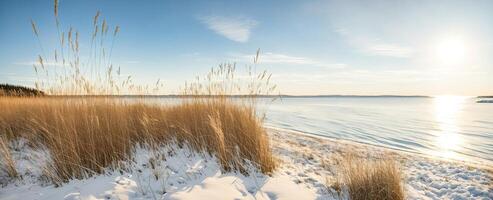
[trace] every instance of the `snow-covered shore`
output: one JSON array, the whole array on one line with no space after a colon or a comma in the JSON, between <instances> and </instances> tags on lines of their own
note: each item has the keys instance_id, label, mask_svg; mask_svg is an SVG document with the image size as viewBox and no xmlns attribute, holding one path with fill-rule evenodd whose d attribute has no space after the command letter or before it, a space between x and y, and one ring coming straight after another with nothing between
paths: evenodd
<instances>
[{"instance_id":1,"label":"snow-covered shore","mask_svg":"<svg viewBox=\"0 0 493 200\"><path fill-rule=\"evenodd\" d=\"M73 180L59 188L41 183L41 168L50 156L45 152L34 151L22 142L17 142L12 152L23 180L9 181L0 188L0 199L194 199L337 199L329 187L334 180L337 163L346 152L355 152L360 156L372 158L384 153L391 156L400 163L405 177L404 183L407 199L493 199L492 173L484 168L469 166L463 163L432 159L413 154L390 152L378 147L333 140L296 133L269 129L274 153L280 160L280 167L271 177L252 170L249 177L239 173L221 173L220 168L215 158L207 155L195 153L186 148L179 148L171 146L164 147L155 152L141 148L136 149L134 161L129 166L131 171L109 171L105 174L82 180ZM6 183L5 174L0 174L0 182Z\"/></svg>"},{"instance_id":2,"label":"snow-covered shore","mask_svg":"<svg viewBox=\"0 0 493 200\"><path fill-rule=\"evenodd\" d=\"M302 133L281 131L277 130L270 130L275 154L287 162L280 170L281 174L289 174L299 182L317 189L319 196L324 196L324 198L331 198L322 194L328 190L320 183L326 183L326 185L330 185L337 172L336 168L339 158L347 152L355 152L360 156L369 158L376 157L383 154L390 156L398 162L404 174L404 185L407 199L493 199L493 173L490 166L472 166L462 162L435 159L421 155L391 151L381 148L362 144L339 140L335 140L319 137L306 135Z\"/></svg>"}]
</instances>

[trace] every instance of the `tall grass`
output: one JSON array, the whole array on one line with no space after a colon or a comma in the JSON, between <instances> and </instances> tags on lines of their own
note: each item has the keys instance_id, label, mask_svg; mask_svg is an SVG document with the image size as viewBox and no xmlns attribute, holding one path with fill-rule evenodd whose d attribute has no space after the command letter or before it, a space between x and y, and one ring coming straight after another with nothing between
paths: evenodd
<instances>
[{"instance_id":1,"label":"tall grass","mask_svg":"<svg viewBox=\"0 0 493 200\"><path fill-rule=\"evenodd\" d=\"M154 94L163 86L159 79L154 86L141 86L133 83L130 76L122 78L119 67L114 67L111 61L111 56L115 38L120 30L120 26L115 26L112 34L108 34L110 28L106 20L101 19L102 14L98 11L93 19L93 31L91 35L89 53L81 57L79 32L72 26L65 32L60 19L60 8L58 1L54 1L54 14L59 44L51 56L46 56L40 38L41 32L33 20L30 24L43 52L38 57L38 63L33 68L37 75L36 88L47 93L47 97L0 97L0 129L1 139L0 153L8 163L2 166L8 170L12 165L6 144L14 140L24 137L34 147L45 148L49 151L52 160L44 170L48 178L58 185L73 178L80 179L94 174L98 174L109 168L119 168L121 162L131 160L130 156L135 145L144 143L156 146L176 141L180 145L187 145L199 152L204 152L217 156L224 171L236 170L246 172L245 163L252 163L265 173L271 173L276 166L265 130L262 125L262 118L258 116L255 106L256 96L260 94L268 94L276 89L270 82L270 75L265 72L257 73L255 69L259 58L257 51L253 67L247 67L248 75L236 77L236 65L226 63L212 69L204 78L198 77L181 88L184 97L178 104L162 105L144 103L145 99L140 99L129 102L121 99L104 97L99 95L140 94ZM247 98L233 99L230 94L245 94ZM100 97L69 97L65 95L96 95ZM47 63L55 63L57 66L48 66Z\"/></svg>"},{"instance_id":2,"label":"tall grass","mask_svg":"<svg viewBox=\"0 0 493 200\"><path fill-rule=\"evenodd\" d=\"M400 200L404 199L404 191L402 183L402 173L394 160L388 156L383 156L375 160L371 160L358 157L354 154L348 154L342 161L338 167L338 176L336 182L332 184L333 189L339 192L339 196L343 196L342 192L347 192L349 199L354 200Z\"/></svg>"},{"instance_id":3,"label":"tall grass","mask_svg":"<svg viewBox=\"0 0 493 200\"><path fill-rule=\"evenodd\" d=\"M47 148L51 155L52 161L45 170L48 178L56 184L75 178L81 178L100 173L109 168L117 169L122 161L130 160L131 152L135 145L144 143L156 146L176 141L180 145L187 145L199 152L204 152L217 156L224 171L237 171L246 172L245 163L251 163L264 173L271 173L276 167L262 119L257 113L255 101L258 91L271 91L276 88L270 85L265 71L251 78L236 80L234 64L224 64L210 72L205 78L198 77L194 82L185 86L182 99L177 99L178 103L165 105L145 103L145 98L138 98L130 100L108 97L78 97L56 96L34 97L0 97L0 133L4 135L2 144L21 138L27 139L34 146ZM228 95L234 93L233 89L237 92L250 91L244 98L234 98ZM1 151L5 158L9 158L8 151ZM7 164L4 168L8 169L13 164Z\"/></svg>"},{"instance_id":4,"label":"tall grass","mask_svg":"<svg viewBox=\"0 0 493 200\"><path fill-rule=\"evenodd\" d=\"M50 151L53 162L52 166L57 179L65 181L74 178L84 178L89 174L100 173L107 168L115 168L120 161L128 160L132 149L137 143L164 144L176 139L180 145L188 145L193 149L206 152L217 156L224 170L234 170L245 171L244 166L246 160L253 162L263 172L268 173L274 171L275 163L269 145L267 136L260 120L250 108L220 100L188 102L174 105L162 106L120 101L114 99L100 98L71 99L67 98L27 98L5 97L0 99L0 130L9 140L24 138L35 146L43 145ZM3 150L2 155L7 155ZM2 138L2 144L6 143Z\"/></svg>"},{"instance_id":5,"label":"tall grass","mask_svg":"<svg viewBox=\"0 0 493 200\"><path fill-rule=\"evenodd\" d=\"M126 94L149 94L160 90L164 85L158 82L154 85L143 85L134 83L131 75L125 76L122 75L120 66L114 64L111 60L116 39L120 31L120 25L110 26L99 10L92 19L92 31L88 33L86 39L74 26L64 26L60 17L61 15L59 1L55 0L53 16L54 16L56 33L56 43L49 46L55 46L54 50L50 52L46 52L42 40L41 40L43 33L34 20L31 20L31 27L34 35L39 45L41 51L37 58L37 63L32 66L36 75L35 88L52 95L103 95ZM88 49L80 49L81 45L84 41L88 42Z\"/></svg>"},{"instance_id":6,"label":"tall grass","mask_svg":"<svg viewBox=\"0 0 493 200\"><path fill-rule=\"evenodd\" d=\"M214 68L203 78L197 77L195 81L185 84L183 91L183 98L177 99L178 103L164 105L147 103L145 98L126 99L101 96L91 97L48 96L40 97L0 97L0 133L4 134L6 142L22 138L26 139L34 146L48 148L52 161L44 170L47 178L57 185L73 178L79 179L103 172L107 169L118 169L121 162L131 160L132 149L138 144L150 144L154 146L176 142L180 145L187 145L198 152L205 152L217 157L223 170L247 172L246 163L252 164L265 173L270 173L277 167L271 151L267 134L263 126L263 120L256 111L256 97L259 93L266 94L275 90L270 81L270 76L264 71L258 74L252 73L251 67L247 68L249 74L240 79L235 78L236 64L222 64L218 68ZM240 94L247 93L241 98L234 98L229 94Z\"/></svg>"},{"instance_id":7,"label":"tall grass","mask_svg":"<svg viewBox=\"0 0 493 200\"><path fill-rule=\"evenodd\" d=\"M6 137L2 136L0 136L0 160L2 164L0 170L2 170L10 177L14 177L14 178L18 176L18 172L17 172L14 159L13 159L8 146L8 141Z\"/></svg>"}]
</instances>

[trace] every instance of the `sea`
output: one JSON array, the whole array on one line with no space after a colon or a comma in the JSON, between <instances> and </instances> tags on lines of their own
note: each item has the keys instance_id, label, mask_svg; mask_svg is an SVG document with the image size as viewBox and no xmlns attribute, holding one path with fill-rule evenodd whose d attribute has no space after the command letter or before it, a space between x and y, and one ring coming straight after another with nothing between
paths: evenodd
<instances>
[{"instance_id":1,"label":"sea","mask_svg":"<svg viewBox=\"0 0 493 200\"><path fill-rule=\"evenodd\" d=\"M259 106L259 111L265 114L265 125L268 127L293 131L325 137L367 144L400 151L409 152L484 165L493 166L493 103L477 103L476 97L453 96L419 97L377 96L327 96L323 97L285 97L275 101L263 101Z\"/></svg>"}]
</instances>

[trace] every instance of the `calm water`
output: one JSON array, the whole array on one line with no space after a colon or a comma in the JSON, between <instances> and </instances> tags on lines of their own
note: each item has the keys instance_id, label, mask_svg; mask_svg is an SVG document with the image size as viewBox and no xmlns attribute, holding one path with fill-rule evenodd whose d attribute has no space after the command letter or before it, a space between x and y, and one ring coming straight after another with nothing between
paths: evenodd
<instances>
[{"instance_id":1,"label":"calm water","mask_svg":"<svg viewBox=\"0 0 493 200\"><path fill-rule=\"evenodd\" d=\"M429 98L407 97L326 97L324 98L288 98L262 106L261 109L267 114L266 122L267 126L297 131L324 136L331 138L343 139L405 151L420 153L451 159L463 160L488 165L493 165L493 103L475 103L476 98L456 97L433 97Z\"/></svg>"}]
</instances>

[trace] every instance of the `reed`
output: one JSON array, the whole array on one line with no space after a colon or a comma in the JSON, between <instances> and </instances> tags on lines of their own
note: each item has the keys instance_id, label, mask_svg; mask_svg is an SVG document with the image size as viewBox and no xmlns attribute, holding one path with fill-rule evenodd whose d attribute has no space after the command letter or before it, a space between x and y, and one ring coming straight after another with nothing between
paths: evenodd
<instances>
[{"instance_id":1,"label":"reed","mask_svg":"<svg viewBox=\"0 0 493 200\"><path fill-rule=\"evenodd\" d=\"M374 160L361 158L353 154L347 154L338 167L338 172L339 174L334 185L341 188L341 184L345 189L350 200L401 200L405 198L402 182L402 173L394 160L389 156L383 156ZM341 192L341 189L335 190Z\"/></svg>"},{"instance_id":2,"label":"reed","mask_svg":"<svg viewBox=\"0 0 493 200\"><path fill-rule=\"evenodd\" d=\"M225 100L196 101L164 106L152 105L140 102L129 102L121 101L110 98L38 98L4 97L0 99L0 107L3 111L0 115L0 132L7 133L1 143L21 138L27 139L33 146L45 146L50 152L53 162L53 173L57 175L55 180L65 181L75 178L81 179L93 174L101 173L106 169L116 169L120 161L130 160L131 151L134 146L140 143L157 144L166 144L175 140L181 145L188 145L193 149L199 152L206 152L217 157L225 171L235 170L246 172L244 166L246 161L253 162L263 173L269 173L273 171L276 165L270 149L267 136L260 120L251 108L231 103ZM0 153L9 161L8 151L1 151Z\"/></svg>"},{"instance_id":3,"label":"reed","mask_svg":"<svg viewBox=\"0 0 493 200\"><path fill-rule=\"evenodd\" d=\"M0 136L0 164L0 169L10 177L14 178L18 176L18 173L15 166L15 162L9 150L8 143L9 143L6 137L4 136Z\"/></svg>"},{"instance_id":4,"label":"reed","mask_svg":"<svg viewBox=\"0 0 493 200\"><path fill-rule=\"evenodd\" d=\"M131 75L125 78L121 77L120 66L115 66L111 61L112 53L116 39L120 30L120 26L110 26L106 19L102 18L102 13L98 10L92 19L93 25L93 29L89 34L86 40L90 43L90 48L85 51L81 51L80 44L83 40L83 35L73 26L64 26L60 11L60 5L58 0L54 0L54 7L53 14L54 16L57 41L56 48L51 52L45 52L43 46L41 39L41 32L35 21L31 19L31 27L35 37L39 45L41 52L37 57L37 62L33 66L36 76L35 88L51 95L99 95L132 94L143 95L158 91L164 86L158 85L153 88L149 85L140 85L132 82ZM88 58L84 61L82 58Z\"/></svg>"},{"instance_id":5,"label":"reed","mask_svg":"<svg viewBox=\"0 0 493 200\"><path fill-rule=\"evenodd\" d=\"M157 146L175 141L180 145L188 145L198 152L205 152L217 157L224 171L248 172L245 163L251 163L264 173L271 173L276 166L263 125L263 119L256 110L256 95L273 93L277 88L270 81L271 75L265 71L257 73L256 68L259 58L260 50L254 60L254 65L246 67L247 75L237 76L236 63L226 63L214 68L204 77L198 77L181 88L184 97L177 104L161 105L147 103L145 98L129 100L106 97L102 95L140 94L157 94L163 85L159 79L153 86L133 84L131 76L121 79L121 67L114 67L110 60L114 39L120 30L120 26L115 26L113 33L108 35L110 27L99 11L93 17L93 31L91 35L89 53L85 62L81 61L79 46L79 33L76 28L71 27L63 31L59 2L55 0L54 14L59 40L59 46L53 53L53 61L43 54L38 56L38 64L33 66L37 76L36 88L45 92L47 97L18 97L0 96L0 132L3 145L0 152L7 164L4 168L11 172L9 176L14 177L15 173L11 169L10 154L4 144L22 138L28 141L31 146L47 149L52 161L44 168L45 178L58 185L73 178L80 179L103 172L108 169L121 169L119 163L132 160L131 152L135 145L146 143ZM41 46L40 32L34 21L30 21L33 31ZM105 40L112 36L109 56ZM245 98L237 99L229 96L233 94L245 94ZM46 65L55 62L60 68ZM88 95L97 97L82 97ZM77 97L70 95L83 95Z\"/></svg>"}]
</instances>

